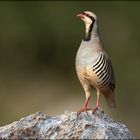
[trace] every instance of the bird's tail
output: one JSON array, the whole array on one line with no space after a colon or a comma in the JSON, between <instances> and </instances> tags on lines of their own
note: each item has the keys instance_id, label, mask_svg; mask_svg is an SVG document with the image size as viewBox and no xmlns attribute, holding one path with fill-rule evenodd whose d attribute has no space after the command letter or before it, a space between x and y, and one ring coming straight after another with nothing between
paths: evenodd
<instances>
[{"instance_id":1,"label":"bird's tail","mask_svg":"<svg viewBox=\"0 0 140 140\"><path fill-rule=\"evenodd\" d=\"M115 100L114 93L111 91L103 93L109 106L109 107L114 108L115 108Z\"/></svg>"}]
</instances>

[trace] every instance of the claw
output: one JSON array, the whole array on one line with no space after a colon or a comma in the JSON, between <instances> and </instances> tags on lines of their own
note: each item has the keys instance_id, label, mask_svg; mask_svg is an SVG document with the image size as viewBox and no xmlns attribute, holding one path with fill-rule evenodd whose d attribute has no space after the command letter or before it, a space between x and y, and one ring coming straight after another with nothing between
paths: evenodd
<instances>
[{"instance_id":1,"label":"claw","mask_svg":"<svg viewBox=\"0 0 140 140\"><path fill-rule=\"evenodd\" d=\"M80 112L84 112L87 113L87 109L84 108L80 110L77 112L78 117L80 114L82 113Z\"/></svg>"},{"instance_id":2,"label":"claw","mask_svg":"<svg viewBox=\"0 0 140 140\"><path fill-rule=\"evenodd\" d=\"M91 108L86 108L88 109L84 108L80 110L77 112L78 117L82 112L86 112L85 113L88 114L87 111L92 110Z\"/></svg>"},{"instance_id":3,"label":"claw","mask_svg":"<svg viewBox=\"0 0 140 140\"><path fill-rule=\"evenodd\" d=\"M92 115L100 108L97 106L93 109L92 110Z\"/></svg>"}]
</instances>

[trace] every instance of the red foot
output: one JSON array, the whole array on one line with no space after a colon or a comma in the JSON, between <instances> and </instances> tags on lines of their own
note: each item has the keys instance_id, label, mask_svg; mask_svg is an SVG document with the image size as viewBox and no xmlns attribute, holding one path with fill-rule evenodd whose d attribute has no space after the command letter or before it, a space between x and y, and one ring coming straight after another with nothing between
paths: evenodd
<instances>
[{"instance_id":1,"label":"red foot","mask_svg":"<svg viewBox=\"0 0 140 140\"><path fill-rule=\"evenodd\" d=\"M98 110L99 106L96 106L96 107L92 109L92 115Z\"/></svg>"},{"instance_id":2,"label":"red foot","mask_svg":"<svg viewBox=\"0 0 140 140\"><path fill-rule=\"evenodd\" d=\"M87 114L87 110L90 110L88 109L87 109L88 101L89 103L90 95L86 100L82 109L77 112L78 117L79 116L81 112L86 112Z\"/></svg>"},{"instance_id":3,"label":"red foot","mask_svg":"<svg viewBox=\"0 0 140 140\"><path fill-rule=\"evenodd\" d=\"M87 109L85 108L82 109L77 112L78 117L81 113L82 112L88 113L86 112L89 110L93 110L90 108Z\"/></svg>"},{"instance_id":4,"label":"red foot","mask_svg":"<svg viewBox=\"0 0 140 140\"><path fill-rule=\"evenodd\" d=\"M86 112L87 114L87 110L88 109L84 108L82 109L77 112L77 116L78 116L82 113L80 112Z\"/></svg>"}]
</instances>

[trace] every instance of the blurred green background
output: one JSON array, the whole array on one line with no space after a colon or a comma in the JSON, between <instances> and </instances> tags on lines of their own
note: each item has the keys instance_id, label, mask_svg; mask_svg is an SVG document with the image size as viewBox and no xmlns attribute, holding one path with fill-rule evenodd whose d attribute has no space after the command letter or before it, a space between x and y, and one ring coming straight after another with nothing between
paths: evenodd
<instances>
[{"instance_id":1,"label":"blurred green background","mask_svg":"<svg viewBox=\"0 0 140 140\"><path fill-rule=\"evenodd\" d=\"M0 114L0 126L8 124L30 114L41 111L49 115L57 115L62 113L66 110L77 111L81 108L85 99L84 92L75 73L75 56L84 34L84 24L75 15L79 13L88 10L95 12L98 17L99 29L102 42L112 61L114 67L116 79L116 88L115 92L116 100L116 109L112 110L108 107L103 95L101 99L101 106L107 114L117 121L124 122L137 138L140 138L139 128L140 114L140 92L139 94L140 81L139 77L140 67L140 2L126 2L120 1L112 2L94 1L96 2L77 1L65 2L61 1L45 2L27 2L20 1L10 2L0 2L0 105L1 109ZM90 107L95 106L95 95L94 93L90 102Z\"/></svg>"}]
</instances>

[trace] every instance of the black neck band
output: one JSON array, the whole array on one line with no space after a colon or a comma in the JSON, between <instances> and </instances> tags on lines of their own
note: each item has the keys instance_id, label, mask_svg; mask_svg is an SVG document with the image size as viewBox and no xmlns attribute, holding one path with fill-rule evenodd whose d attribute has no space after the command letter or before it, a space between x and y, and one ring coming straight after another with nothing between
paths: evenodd
<instances>
[{"instance_id":1,"label":"black neck band","mask_svg":"<svg viewBox=\"0 0 140 140\"><path fill-rule=\"evenodd\" d=\"M92 22L89 28L89 30L86 34L85 32L84 41L88 41L91 40L91 34L95 20L92 20Z\"/></svg>"}]
</instances>

